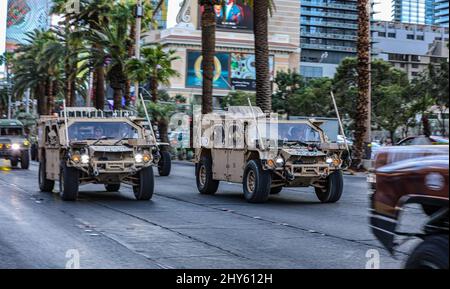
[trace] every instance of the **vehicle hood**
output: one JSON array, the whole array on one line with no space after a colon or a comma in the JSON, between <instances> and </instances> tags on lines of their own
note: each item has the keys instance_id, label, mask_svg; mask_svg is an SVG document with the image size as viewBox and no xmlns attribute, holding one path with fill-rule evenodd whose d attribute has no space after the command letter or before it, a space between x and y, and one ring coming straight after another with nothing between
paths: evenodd
<instances>
[{"instance_id":1,"label":"vehicle hood","mask_svg":"<svg viewBox=\"0 0 450 289\"><path fill-rule=\"evenodd\" d=\"M107 152L114 153L129 152L133 152L133 148L121 145L115 146L99 146L95 145L97 146L89 146L90 153L91 152L93 153L98 152L102 152L109 153Z\"/></svg>"},{"instance_id":2,"label":"vehicle hood","mask_svg":"<svg viewBox=\"0 0 450 289\"><path fill-rule=\"evenodd\" d=\"M23 143L26 139L26 138L19 136L20 137L12 136L3 136L5 137L0 137L0 143Z\"/></svg>"}]
</instances>

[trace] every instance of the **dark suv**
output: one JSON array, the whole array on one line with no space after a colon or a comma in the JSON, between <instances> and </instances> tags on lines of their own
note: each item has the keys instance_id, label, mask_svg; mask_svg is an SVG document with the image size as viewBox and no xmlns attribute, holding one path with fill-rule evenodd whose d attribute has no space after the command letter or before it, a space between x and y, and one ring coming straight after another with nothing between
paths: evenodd
<instances>
[{"instance_id":1,"label":"dark suv","mask_svg":"<svg viewBox=\"0 0 450 289\"><path fill-rule=\"evenodd\" d=\"M22 169L28 169L30 162L29 154L30 148L30 143L28 139L24 135L24 129L23 125L20 121L16 120L6 119L2 119L0 122L0 159L10 160L12 167L17 167L19 161Z\"/></svg>"}]
</instances>

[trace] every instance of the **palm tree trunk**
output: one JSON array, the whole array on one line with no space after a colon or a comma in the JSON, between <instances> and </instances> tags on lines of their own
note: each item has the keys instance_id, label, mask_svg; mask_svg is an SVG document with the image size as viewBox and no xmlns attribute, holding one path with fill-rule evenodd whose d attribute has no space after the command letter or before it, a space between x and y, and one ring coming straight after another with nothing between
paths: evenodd
<instances>
[{"instance_id":1,"label":"palm tree trunk","mask_svg":"<svg viewBox=\"0 0 450 289\"><path fill-rule=\"evenodd\" d=\"M256 104L265 112L271 113L272 109L271 88L270 80L269 57L268 29L269 13L269 9L270 5L269 0L262 0L253 6L254 20L255 52L256 83Z\"/></svg>"},{"instance_id":2,"label":"palm tree trunk","mask_svg":"<svg viewBox=\"0 0 450 289\"><path fill-rule=\"evenodd\" d=\"M365 156L365 149L370 141L370 91L371 87L370 62L370 4L369 0L360 0L358 3L358 14L359 16L357 52L358 50L358 64L357 68L358 72L358 96L356 105L357 113L355 121L355 134L354 157L354 165L359 167Z\"/></svg>"},{"instance_id":3,"label":"palm tree trunk","mask_svg":"<svg viewBox=\"0 0 450 289\"><path fill-rule=\"evenodd\" d=\"M136 30L136 26L131 23L130 30L130 40L128 47L128 58L131 59L135 54ZM131 102L131 80L127 79L125 87L125 106L128 108Z\"/></svg>"},{"instance_id":4,"label":"palm tree trunk","mask_svg":"<svg viewBox=\"0 0 450 289\"><path fill-rule=\"evenodd\" d=\"M38 87L36 88L35 95L37 99L38 105L37 109L39 115L47 115L47 105L46 88L46 84L44 83L39 83Z\"/></svg>"},{"instance_id":5,"label":"palm tree trunk","mask_svg":"<svg viewBox=\"0 0 450 289\"><path fill-rule=\"evenodd\" d=\"M168 135L168 131L169 125L168 121L166 119L162 119L158 121L158 129L160 137L160 141L163 143L170 143ZM163 145L161 149L164 151L168 151L168 147Z\"/></svg>"},{"instance_id":6,"label":"palm tree trunk","mask_svg":"<svg viewBox=\"0 0 450 289\"><path fill-rule=\"evenodd\" d=\"M54 81L49 80L47 83L47 114L52 114L54 111L55 104L54 101Z\"/></svg>"},{"instance_id":7,"label":"palm tree trunk","mask_svg":"<svg viewBox=\"0 0 450 289\"><path fill-rule=\"evenodd\" d=\"M100 67L96 68L96 81L94 85L95 85L95 96L94 94L95 100L95 107L98 109L103 110L105 105L105 72L103 67Z\"/></svg>"},{"instance_id":8,"label":"palm tree trunk","mask_svg":"<svg viewBox=\"0 0 450 289\"><path fill-rule=\"evenodd\" d=\"M214 65L216 38L216 18L214 10L214 1L200 1L203 6L203 11L201 19L202 33L202 58L203 56L202 65L203 76L202 93L202 113L207 114L213 112L213 87Z\"/></svg>"},{"instance_id":9,"label":"palm tree trunk","mask_svg":"<svg viewBox=\"0 0 450 289\"><path fill-rule=\"evenodd\" d=\"M152 100L155 104L158 100L158 84L155 77L152 77L151 81L150 79L150 89Z\"/></svg>"},{"instance_id":10,"label":"palm tree trunk","mask_svg":"<svg viewBox=\"0 0 450 289\"><path fill-rule=\"evenodd\" d=\"M118 88L114 88L114 94L113 98L114 106L114 110L121 110L122 108L122 89Z\"/></svg>"}]
</instances>

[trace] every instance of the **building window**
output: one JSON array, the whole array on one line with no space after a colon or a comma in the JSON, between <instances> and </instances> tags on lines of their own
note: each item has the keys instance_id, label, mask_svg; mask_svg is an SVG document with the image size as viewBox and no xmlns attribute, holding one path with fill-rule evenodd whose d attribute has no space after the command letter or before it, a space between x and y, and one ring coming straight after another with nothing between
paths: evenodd
<instances>
[{"instance_id":1,"label":"building window","mask_svg":"<svg viewBox=\"0 0 450 289\"><path fill-rule=\"evenodd\" d=\"M422 35L417 35L416 39L422 41L424 41L424 36Z\"/></svg>"},{"instance_id":2,"label":"building window","mask_svg":"<svg viewBox=\"0 0 450 289\"><path fill-rule=\"evenodd\" d=\"M318 78L323 77L323 68L321 67L309 66L301 65L300 69L300 73L303 77L308 78Z\"/></svg>"},{"instance_id":3,"label":"building window","mask_svg":"<svg viewBox=\"0 0 450 289\"><path fill-rule=\"evenodd\" d=\"M416 62L420 62L420 56L416 55L411 55L411 61Z\"/></svg>"},{"instance_id":4,"label":"building window","mask_svg":"<svg viewBox=\"0 0 450 289\"><path fill-rule=\"evenodd\" d=\"M388 57L389 61L408 61L408 55L402 54L389 54Z\"/></svg>"},{"instance_id":5,"label":"building window","mask_svg":"<svg viewBox=\"0 0 450 289\"><path fill-rule=\"evenodd\" d=\"M396 33L388 33L388 37L391 38L396 38Z\"/></svg>"},{"instance_id":6,"label":"building window","mask_svg":"<svg viewBox=\"0 0 450 289\"><path fill-rule=\"evenodd\" d=\"M381 37L386 37L386 33L384 32L378 32L378 36Z\"/></svg>"},{"instance_id":7,"label":"building window","mask_svg":"<svg viewBox=\"0 0 450 289\"><path fill-rule=\"evenodd\" d=\"M419 64L415 63L413 63L412 66L412 68L417 69L419 68Z\"/></svg>"},{"instance_id":8,"label":"building window","mask_svg":"<svg viewBox=\"0 0 450 289\"><path fill-rule=\"evenodd\" d=\"M407 39L412 40L414 40L414 35L412 34L408 34L407 37Z\"/></svg>"},{"instance_id":9,"label":"building window","mask_svg":"<svg viewBox=\"0 0 450 289\"><path fill-rule=\"evenodd\" d=\"M414 71L414 72L411 73L412 77L416 77L419 76L419 72Z\"/></svg>"}]
</instances>

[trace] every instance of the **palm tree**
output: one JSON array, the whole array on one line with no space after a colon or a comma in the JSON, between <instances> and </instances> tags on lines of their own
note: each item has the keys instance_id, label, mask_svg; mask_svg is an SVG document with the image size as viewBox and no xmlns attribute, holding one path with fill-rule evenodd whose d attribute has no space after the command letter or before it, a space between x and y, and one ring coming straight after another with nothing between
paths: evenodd
<instances>
[{"instance_id":1,"label":"palm tree","mask_svg":"<svg viewBox=\"0 0 450 289\"><path fill-rule=\"evenodd\" d=\"M109 25L112 8L116 5L115 1L105 0L97 0L93 1L89 0L80 0L80 13L74 15L74 24L80 27L89 27L91 31L100 31ZM103 109L105 105L105 63L97 60L91 63L96 65L93 68L93 86L94 104L97 109ZM98 52L104 49L99 43L93 42L88 45L93 47L92 51Z\"/></svg>"},{"instance_id":2,"label":"palm tree","mask_svg":"<svg viewBox=\"0 0 450 289\"><path fill-rule=\"evenodd\" d=\"M17 57L13 61L14 83L14 94L21 95L29 88L34 96L38 101L38 110L39 114L48 114L54 111L54 97L60 93L61 81L61 67L62 59L55 54L52 58L48 58L49 47L52 47L58 40L53 31L42 31L36 30L28 34L29 40L29 44L20 45L16 52Z\"/></svg>"},{"instance_id":3,"label":"palm tree","mask_svg":"<svg viewBox=\"0 0 450 289\"><path fill-rule=\"evenodd\" d=\"M180 58L174 54L177 52L173 50L164 51L163 46L158 44L142 48L141 52L142 60L133 59L127 62L127 69L130 79L131 79L140 83L150 81L150 90L153 102L158 102L158 89L160 84L165 85L170 85L170 78L179 76L179 74L176 70L172 69L172 62Z\"/></svg>"},{"instance_id":4,"label":"palm tree","mask_svg":"<svg viewBox=\"0 0 450 289\"><path fill-rule=\"evenodd\" d=\"M272 0L261 0L257 1L257 6L254 0L247 1L253 7L254 29L255 57L256 79L256 104L265 112L271 113L272 109L271 88L270 78L269 55L268 27L269 17L274 6Z\"/></svg>"},{"instance_id":5,"label":"palm tree","mask_svg":"<svg viewBox=\"0 0 450 289\"><path fill-rule=\"evenodd\" d=\"M157 121L159 133L162 142L168 142L168 114L170 111L166 105L161 105L157 103L159 99L158 94L158 89L160 85L170 85L170 78L179 76L179 74L176 70L172 69L172 62L180 58L175 55L175 50L171 50L165 51L161 45L153 45L152 46L142 47L141 52L142 60L132 59L127 62L126 69L131 80L141 83L150 82L152 103L146 105L154 113L151 113L155 121ZM173 106L169 106L173 110Z\"/></svg>"},{"instance_id":6,"label":"palm tree","mask_svg":"<svg viewBox=\"0 0 450 289\"><path fill-rule=\"evenodd\" d=\"M213 88L214 66L216 39L216 15L214 11L214 6L223 4L223 0L199 0L199 4L201 7L202 48L202 69L203 73L202 90L202 114L212 113L213 109L212 98L213 100Z\"/></svg>"},{"instance_id":7,"label":"palm tree","mask_svg":"<svg viewBox=\"0 0 450 289\"><path fill-rule=\"evenodd\" d=\"M370 104L371 77L370 70L370 0L360 0L358 3L358 18L359 16L357 52L358 50L358 95L356 107L357 111L355 122L355 140L353 153L354 163L353 161L355 167L360 166L365 154L365 148L370 142L370 112L371 114Z\"/></svg>"}]
</instances>

